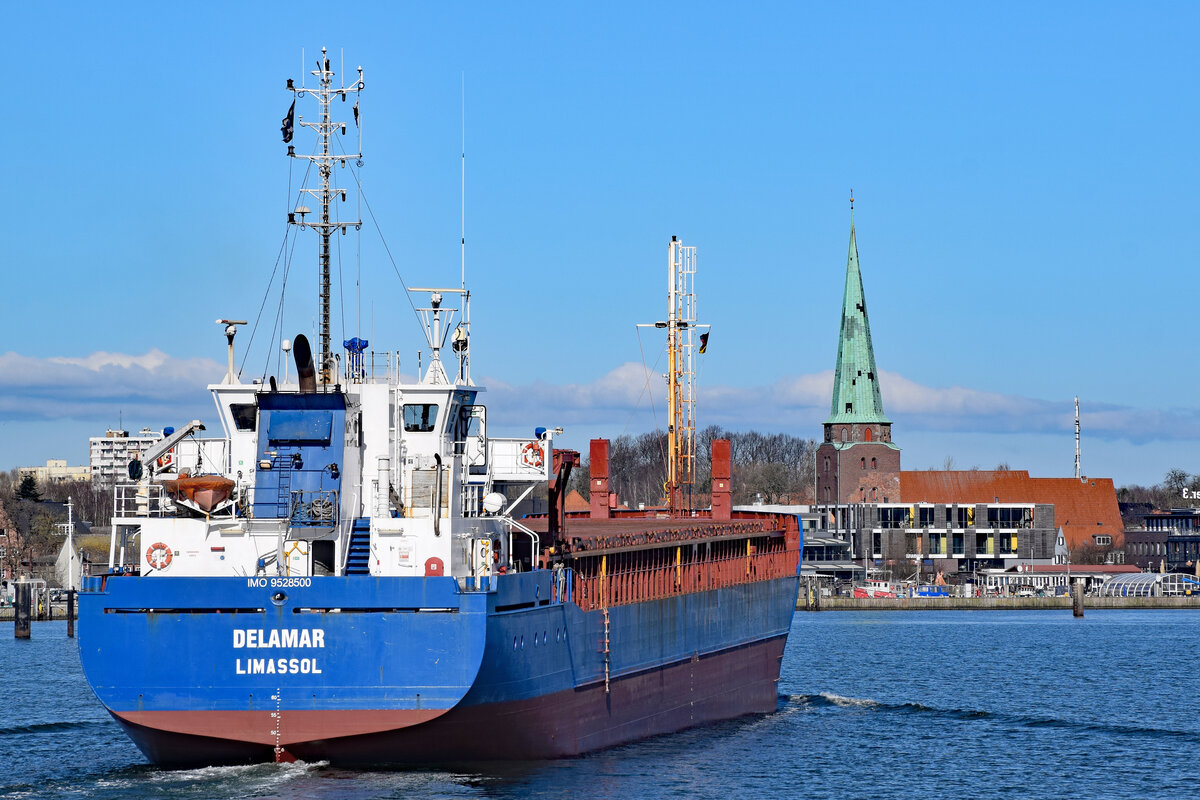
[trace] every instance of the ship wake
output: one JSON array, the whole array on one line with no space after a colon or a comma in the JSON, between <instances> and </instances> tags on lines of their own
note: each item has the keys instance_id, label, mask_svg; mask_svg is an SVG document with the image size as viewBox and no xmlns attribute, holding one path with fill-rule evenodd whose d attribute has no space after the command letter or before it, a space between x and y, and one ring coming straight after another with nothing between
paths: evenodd
<instances>
[{"instance_id":1,"label":"ship wake","mask_svg":"<svg viewBox=\"0 0 1200 800\"><path fill-rule=\"evenodd\" d=\"M1171 739L1176 741L1200 744L1200 732L1092 720L1080 720L968 708L952 708L933 706L917 702L887 702L866 698L849 697L825 692L813 695L781 695L780 711L835 709L899 716L916 715L955 721L987 721L1018 728L1058 729L1076 732L1097 732L1138 737Z\"/></svg>"}]
</instances>

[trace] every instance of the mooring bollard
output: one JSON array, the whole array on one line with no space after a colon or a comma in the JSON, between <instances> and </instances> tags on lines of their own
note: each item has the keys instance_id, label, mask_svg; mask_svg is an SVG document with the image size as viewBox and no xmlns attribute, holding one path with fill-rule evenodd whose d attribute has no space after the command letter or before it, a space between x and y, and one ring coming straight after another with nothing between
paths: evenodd
<instances>
[{"instance_id":1,"label":"mooring bollard","mask_svg":"<svg viewBox=\"0 0 1200 800\"><path fill-rule=\"evenodd\" d=\"M74 638L75 632L75 589L68 589L66 610L67 616L67 634L68 638Z\"/></svg>"},{"instance_id":2,"label":"mooring bollard","mask_svg":"<svg viewBox=\"0 0 1200 800\"><path fill-rule=\"evenodd\" d=\"M1073 603L1073 617L1084 617L1084 602L1083 581L1080 579L1075 579L1072 587Z\"/></svg>"},{"instance_id":3,"label":"mooring bollard","mask_svg":"<svg viewBox=\"0 0 1200 800\"><path fill-rule=\"evenodd\" d=\"M31 585L18 582L16 586L14 617L14 637L20 639L29 639L31 631Z\"/></svg>"}]
</instances>

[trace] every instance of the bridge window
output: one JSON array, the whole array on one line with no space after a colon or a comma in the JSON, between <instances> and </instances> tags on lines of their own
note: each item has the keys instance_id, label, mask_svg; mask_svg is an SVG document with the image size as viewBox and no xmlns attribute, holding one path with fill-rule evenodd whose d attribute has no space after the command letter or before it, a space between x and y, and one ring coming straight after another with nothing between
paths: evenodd
<instances>
[{"instance_id":1,"label":"bridge window","mask_svg":"<svg viewBox=\"0 0 1200 800\"><path fill-rule=\"evenodd\" d=\"M257 406L253 403L235 403L230 405L231 416L237 430L242 431L254 431L256 428L257 416Z\"/></svg>"},{"instance_id":2,"label":"bridge window","mask_svg":"<svg viewBox=\"0 0 1200 800\"><path fill-rule=\"evenodd\" d=\"M437 417L438 404L405 404L403 408L404 418L404 432L429 432L434 430Z\"/></svg>"}]
</instances>

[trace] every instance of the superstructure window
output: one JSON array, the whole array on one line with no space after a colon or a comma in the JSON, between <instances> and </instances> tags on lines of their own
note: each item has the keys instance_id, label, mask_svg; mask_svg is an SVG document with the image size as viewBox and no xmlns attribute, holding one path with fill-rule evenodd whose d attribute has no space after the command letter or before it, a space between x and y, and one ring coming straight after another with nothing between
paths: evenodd
<instances>
[{"instance_id":1,"label":"superstructure window","mask_svg":"<svg viewBox=\"0 0 1200 800\"><path fill-rule=\"evenodd\" d=\"M233 421L237 430L242 431L253 431L256 429L257 417L257 408L255 403L236 403L230 405L230 410Z\"/></svg>"},{"instance_id":2,"label":"superstructure window","mask_svg":"<svg viewBox=\"0 0 1200 800\"><path fill-rule=\"evenodd\" d=\"M436 424L438 404L405 404L403 408L405 432L432 432Z\"/></svg>"}]
</instances>

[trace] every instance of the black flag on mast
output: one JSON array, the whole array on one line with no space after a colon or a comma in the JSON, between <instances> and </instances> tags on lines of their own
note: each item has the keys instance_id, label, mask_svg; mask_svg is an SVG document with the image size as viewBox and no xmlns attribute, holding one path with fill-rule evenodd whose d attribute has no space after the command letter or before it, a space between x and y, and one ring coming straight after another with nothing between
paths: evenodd
<instances>
[{"instance_id":1,"label":"black flag on mast","mask_svg":"<svg viewBox=\"0 0 1200 800\"><path fill-rule=\"evenodd\" d=\"M293 100L288 112L282 121L281 131L284 143L290 143L293 137L294 123L294 116L295 100Z\"/></svg>"}]
</instances>

